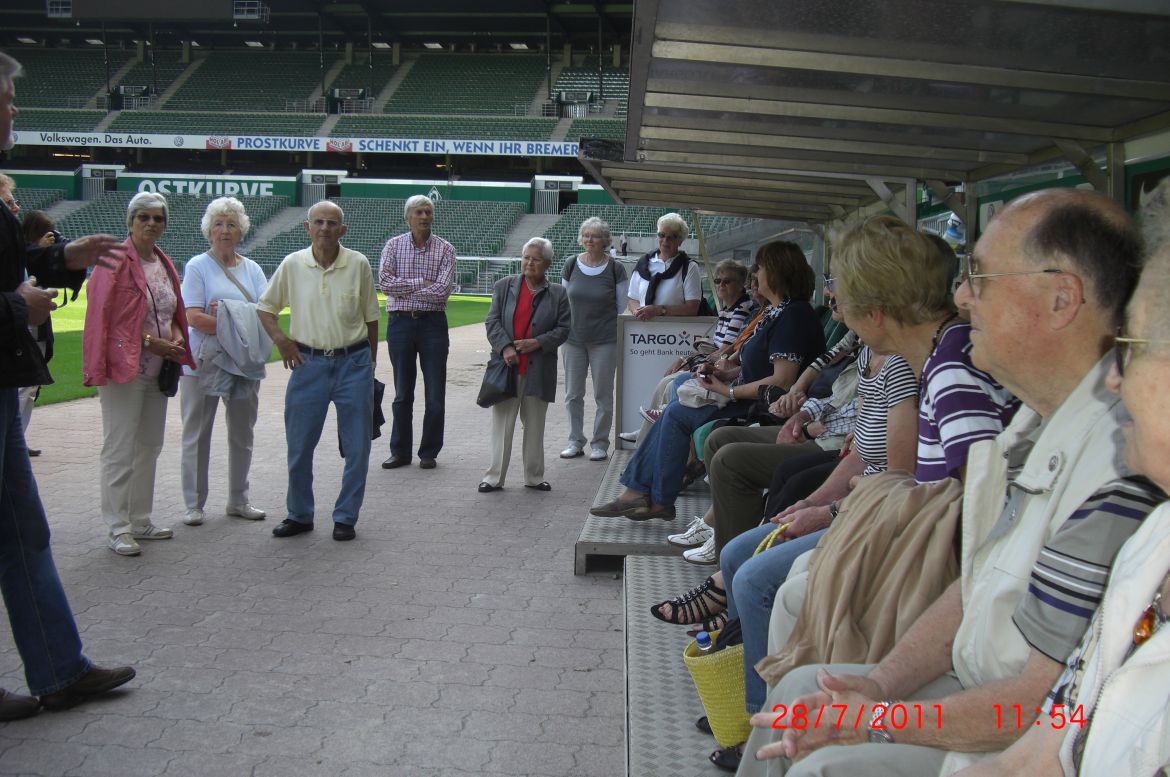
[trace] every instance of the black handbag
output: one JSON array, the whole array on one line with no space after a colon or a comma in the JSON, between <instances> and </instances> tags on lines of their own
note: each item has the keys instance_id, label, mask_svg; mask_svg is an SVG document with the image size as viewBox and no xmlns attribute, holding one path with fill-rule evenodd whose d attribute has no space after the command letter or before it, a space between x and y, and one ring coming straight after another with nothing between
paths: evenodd
<instances>
[{"instance_id":1,"label":"black handbag","mask_svg":"<svg viewBox=\"0 0 1170 777\"><path fill-rule=\"evenodd\" d=\"M178 391L181 372L181 365L175 361L164 360L158 376L158 385L161 392L168 397L174 397Z\"/></svg>"},{"instance_id":2,"label":"black handbag","mask_svg":"<svg viewBox=\"0 0 1170 777\"><path fill-rule=\"evenodd\" d=\"M181 372L181 365L177 362L164 359L157 378L159 390L167 397L174 397L178 391ZM158 326L157 307L148 283L147 288L155 315L155 322L161 338L161 327Z\"/></svg>"},{"instance_id":3,"label":"black handbag","mask_svg":"<svg viewBox=\"0 0 1170 777\"><path fill-rule=\"evenodd\" d=\"M499 403L516 397L516 369L505 362L501 356L493 356L487 364L477 399L477 404L481 407L487 408Z\"/></svg>"}]
</instances>

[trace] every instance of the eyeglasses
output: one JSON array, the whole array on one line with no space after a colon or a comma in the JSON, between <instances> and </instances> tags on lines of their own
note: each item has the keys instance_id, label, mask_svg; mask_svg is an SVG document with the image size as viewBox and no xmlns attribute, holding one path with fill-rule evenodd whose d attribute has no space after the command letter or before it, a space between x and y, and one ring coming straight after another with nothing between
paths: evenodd
<instances>
[{"instance_id":1,"label":"eyeglasses","mask_svg":"<svg viewBox=\"0 0 1170 777\"><path fill-rule=\"evenodd\" d=\"M682 239L679 235L657 232L657 239L668 240L675 240L677 241Z\"/></svg>"},{"instance_id":2,"label":"eyeglasses","mask_svg":"<svg viewBox=\"0 0 1170 777\"><path fill-rule=\"evenodd\" d=\"M729 278L720 278L718 277L713 280L716 285L729 285L733 283L733 279Z\"/></svg>"},{"instance_id":3,"label":"eyeglasses","mask_svg":"<svg viewBox=\"0 0 1170 777\"><path fill-rule=\"evenodd\" d=\"M830 291L835 291L835 284L836 280L835 277L828 273L823 274L824 287Z\"/></svg>"},{"instance_id":4,"label":"eyeglasses","mask_svg":"<svg viewBox=\"0 0 1170 777\"><path fill-rule=\"evenodd\" d=\"M964 283L968 283L972 294L976 299L980 296L983 280L998 277L1032 275L1039 274L1062 274L1068 271L1056 268L1049 268L1037 270L985 273L976 272L975 258L971 256L961 258L960 269L960 286Z\"/></svg>"},{"instance_id":5,"label":"eyeglasses","mask_svg":"<svg viewBox=\"0 0 1170 777\"><path fill-rule=\"evenodd\" d=\"M1170 340L1156 340L1141 338L1132 338L1119 335L1115 337L1113 349L1116 367L1120 376L1124 377L1124 371L1131 361L1133 352L1133 346L1138 345L1147 346L1161 344L1170 344Z\"/></svg>"},{"instance_id":6,"label":"eyeglasses","mask_svg":"<svg viewBox=\"0 0 1170 777\"><path fill-rule=\"evenodd\" d=\"M3 200L4 204L11 210L14 211L18 209L21 205L20 199L12 198Z\"/></svg>"},{"instance_id":7,"label":"eyeglasses","mask_svg":"<svg viewBox=\"0 0 1170 777\"><path fill-rule=\"evenodd\" d=\"M135 218L139 221L144 223L153 221L155 223L165 223L167 218L163 215L155 214L138 213Z\"/></svg>"}]
</instances>

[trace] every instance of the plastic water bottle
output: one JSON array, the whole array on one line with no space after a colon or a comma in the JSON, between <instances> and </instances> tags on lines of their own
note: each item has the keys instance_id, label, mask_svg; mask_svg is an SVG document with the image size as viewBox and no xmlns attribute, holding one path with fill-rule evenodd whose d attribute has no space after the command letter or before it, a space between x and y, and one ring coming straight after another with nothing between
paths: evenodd
<instances>
[{"instance_id":1,"label":"plastic water bottle","mask_svg":"<svg viewBox=\"0 0 1170 777\"><path fill-rule=\"evenodd\" d=\"M714 652L716 648L710 634L706 631L700 631L696 636L697 651L701 654L706 654Z\"/></svg>"}]
</instances>

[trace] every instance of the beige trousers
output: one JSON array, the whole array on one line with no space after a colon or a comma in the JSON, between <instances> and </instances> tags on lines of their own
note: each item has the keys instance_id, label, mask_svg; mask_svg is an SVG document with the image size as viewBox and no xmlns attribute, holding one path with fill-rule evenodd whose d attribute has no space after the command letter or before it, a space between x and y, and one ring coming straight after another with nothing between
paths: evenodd
<instances>
[{"instance_id":1,"label":"beige trousers","mask_svg":"<svg viewBox=\"0 0 1170 777\"><path fill-rule=\"evenodd\" d=\"M103 444L100 457L101 475L101 507L111 538L135 528L143 528L151 523L156 464L163 445L166 419L167 397L159 390L157 378L140 375L126 384L110 383L99 388L103 430Z\"/></svg>"},{"instance_id":2,"label":"beige trousers","mask_svg":"<svg viewBox=\"0 0 1170 777\"><path fill-rule=\"evenodd\" d=\"M526 485L537 485L544 480L544 429L548 403L537 397L525 395L527 375L517 375L517 397L492 406L491 441L491 463L482 480L493 486L502 486L505 482L511 454L512 442L518 415L523 427L522 457L524 469L524 481Z\"/></svg>"}]
</instances>

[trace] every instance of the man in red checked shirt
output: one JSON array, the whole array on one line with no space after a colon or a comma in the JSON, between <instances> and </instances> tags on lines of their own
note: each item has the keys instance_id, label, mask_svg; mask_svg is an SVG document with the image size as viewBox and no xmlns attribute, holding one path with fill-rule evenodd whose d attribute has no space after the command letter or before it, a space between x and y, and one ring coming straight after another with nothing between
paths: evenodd
<instances>
[{"instance_id":1,"label":"man in red checked shirt","mask_svg":"<svg viewBox=\"0 0 1170 777\"><path fill-rule=\"evenodd\" d=\"M392 406L392 430L390 438L390 457L381 464L385 470L410 465L413 445L413 410L417 365L421 365L424 383L425 413L418 452L421 469L433 469L443 444L445 407L446 366L449 349L449 335L445 311L452 288L456 261L455 249L450 243L432 234L435 206L431 199L423 195L414 195L405 202L404 217L410 231L389 239L382 252L378 288L387 295L387 346L393 370L395 397Z\"/></svg>"},{"instance_id":2,"label":"man in red checked shirt","mask_svg":"<svg viewBox=\"0 0 1170 777\"><path fill-rule=\"evenodd\" d=\"M990 223L968 263L955 302L971 316L972 361L1025 403L999 437L975 443L970 449L964 484L960 577L929 607L877 665L803 666L788 673L770 693L763 709L802 707L808 717L777 721L777 712L757 713L738 775L901 775L905 777L948 775L985 755L1004 749L1031 727L1061 725L1055 714L1040 714L1067 657L1077 646L1102 595L1116 552L1163 496L1119 459L1118 399L1105 389L1111 342L1140 271L1140 242L1127 214L1107 197L1081 189L1039 191L1015 200Z\"/></svg>"}]
</instances>

